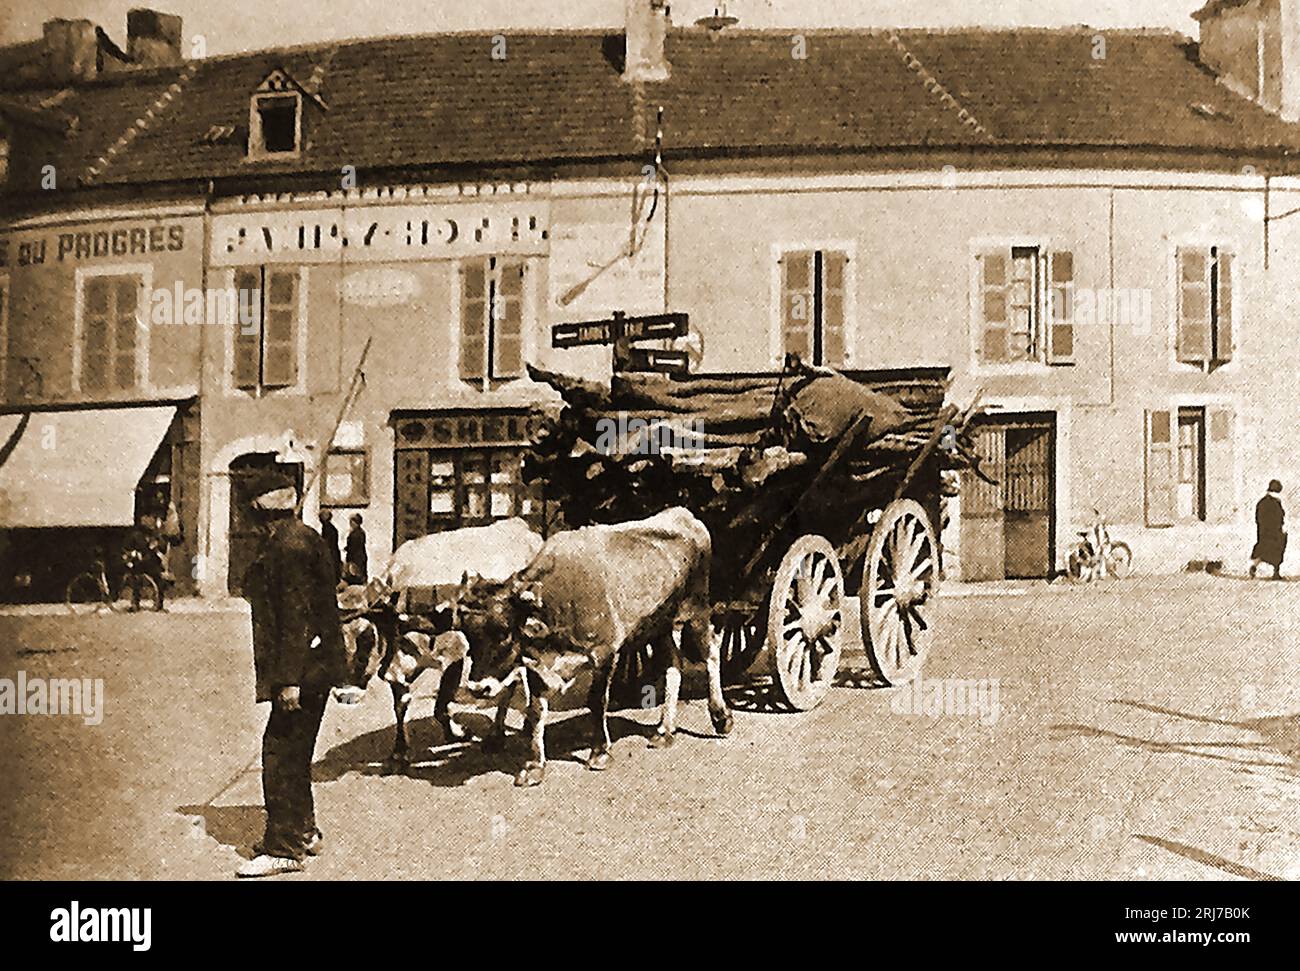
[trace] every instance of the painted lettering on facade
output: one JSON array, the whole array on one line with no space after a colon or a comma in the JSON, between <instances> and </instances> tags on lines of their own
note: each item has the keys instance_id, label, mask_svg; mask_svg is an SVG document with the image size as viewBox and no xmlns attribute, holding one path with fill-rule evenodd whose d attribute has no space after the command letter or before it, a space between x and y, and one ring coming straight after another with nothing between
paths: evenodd
<instances>
[{"instance_id":1,"label":"painted lettering on facade","mask_svg":"<svg viewBox=\"0 0 1300 971\"><path fill-rule=\"evenodd\" d=\"M524 203L399 205L311 210L220 214L213 218L213 262L218 265L238 265L253 262L366 262L450 259L493 254L542 254L548 250L549 212L546 203Z\"/></svg>"},{"instance_id":2,"label":"painted lettering on facade","mask_svg":"<svg viewBox=\"0 0 1300 971\"><path fill-rule=\"evenodd\" d=\"M49 263L83 262L182 251L186 246L185 227L179 224L148 224L72 230L46 234L17 234L0 238L0 268L39 266Z\"/></svg>"}]
</instances>

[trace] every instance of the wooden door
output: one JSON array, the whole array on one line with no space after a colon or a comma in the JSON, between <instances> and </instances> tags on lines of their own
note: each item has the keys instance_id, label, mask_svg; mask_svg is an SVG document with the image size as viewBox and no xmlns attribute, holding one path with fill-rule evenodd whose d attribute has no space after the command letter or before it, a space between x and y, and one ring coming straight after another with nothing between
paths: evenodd
<instances>
[{"instance_id":1,"label":"wooden door","mask_svg":"<svg viewBox=\"0 0 1300 971\"><path fill-rule=\"evenodd\" d=\"M1003 495L1004 529L1004 575L1008 578L1044 578L1050 576L1052 567L1052 429L1050 425L1034 424L1005 428L1005 471Z\"/></svg>"},{"instance_id":2,"label":"wooden door","mask_svg":"<svg viewBox=\"0 0 1300 971\"><path fill-rule=\"evenodd\" d=\"M974 446L983 471L995 481L987 482L968 471L963 473L961 508L960 560L962 580L984 580L1001 579L1004 574L1004 519L1002 491L1004 452L1004 430L996 425L986 425L975 430Z\"/></svg>"}]
</instances>

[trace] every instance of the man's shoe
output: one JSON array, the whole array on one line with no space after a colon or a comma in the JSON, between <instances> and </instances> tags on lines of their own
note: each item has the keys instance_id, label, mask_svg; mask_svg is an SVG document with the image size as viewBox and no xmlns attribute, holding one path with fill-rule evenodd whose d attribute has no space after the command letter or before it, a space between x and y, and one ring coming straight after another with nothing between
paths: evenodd
<instances>
[{"instance_id":1,"label":"man's shoe","mask_svg":"<svg viewBox=\"0 0 1300 971\"><path fill-rule=\"evenodd\" d=\"M323 845L323 838L320 832L316 831L303 847L303 849L306 855L314 857L319 856ZM265 848L263 843L259 841L253 845L252 850L255 856L265 855Z\"/></svg>"},{"instance_id":2,"label":"man's shoe","mask_svg":"<svg viewBox=\"0 0 1300 971\"><path fill-rule=\"evenodd\" d=\"M240 878L257 878L303 871L304 867L303 862L292 858L258 855L240 865L235 872L236 876Z\"/></svg>"}]
</instances>

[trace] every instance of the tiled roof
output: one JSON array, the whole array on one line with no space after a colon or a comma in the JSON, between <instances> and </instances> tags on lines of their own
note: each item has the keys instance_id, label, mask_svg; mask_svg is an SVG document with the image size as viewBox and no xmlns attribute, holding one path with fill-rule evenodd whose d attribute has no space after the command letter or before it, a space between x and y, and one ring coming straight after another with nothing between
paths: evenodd
<instances>
[{"instance_id":1,"label":"tiled roof","mask_svg":"<svg viewBox=\"0 0 1300 971\"><path fill-rule=\"evenodd\" d=\"M664 148L669 157L711 153L736 155L897 149L1083 147L1229 153L1300 151L1300 126L1285 122L1218 84L1182 34L1155 31L1033 30L968 30L810 31L803 35L807 58L794 57L796 40L789 31L735 31L716 36L696 30L673 30L668 40L671 79L638 87L621 81L622 36L588 32L506 34L505 59L493 59L493 35L467 34L386 38L250 53L110 76L78 88L57 102L58 115L77 119L70 136L41 140L41 151L87 186L298 172L336 172L345 164L360 169L503 165L636 157L647 152L657 106L664 108ZM277 67L284 70L325 105L308 107L305 150L293 160L249 163L243 155L250 94ZM2 101L40 112L53 90L8 91ZM212 138L209 133L233 128L241 136Z\"/></svg>"}]
</instances>

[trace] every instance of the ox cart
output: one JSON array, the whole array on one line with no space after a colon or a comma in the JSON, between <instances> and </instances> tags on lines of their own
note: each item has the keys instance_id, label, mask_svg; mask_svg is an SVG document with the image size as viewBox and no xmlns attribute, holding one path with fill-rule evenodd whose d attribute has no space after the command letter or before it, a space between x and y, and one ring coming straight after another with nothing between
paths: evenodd
<instances>
[{"instance_id":1,"label":"ox cart","mask_svg":"<svg viewBox=\"0 0 1300 971\"><path fill-rule=\"evenodd\" d=\"M880 683L905 684L920 670L932 638L942 553L938 538L946 468L978 467L967 431L975 410L945 403L947 371L877 373L854 377L790 360L782 373L741 376L614 374L609 386L532 368L533 379L549 383L564 399L563 409L543 429L524 470L569 526L628 521L680 504L706 524L714 541L710 585L715 639L720 640L725 678L753 683L769 672L772 702L786 710L807 711L819 704L834 681L842 653L860 645ZM619 680L633 684L648 661L647 649L625 655Z\"/></svg>"}]
</instances>

